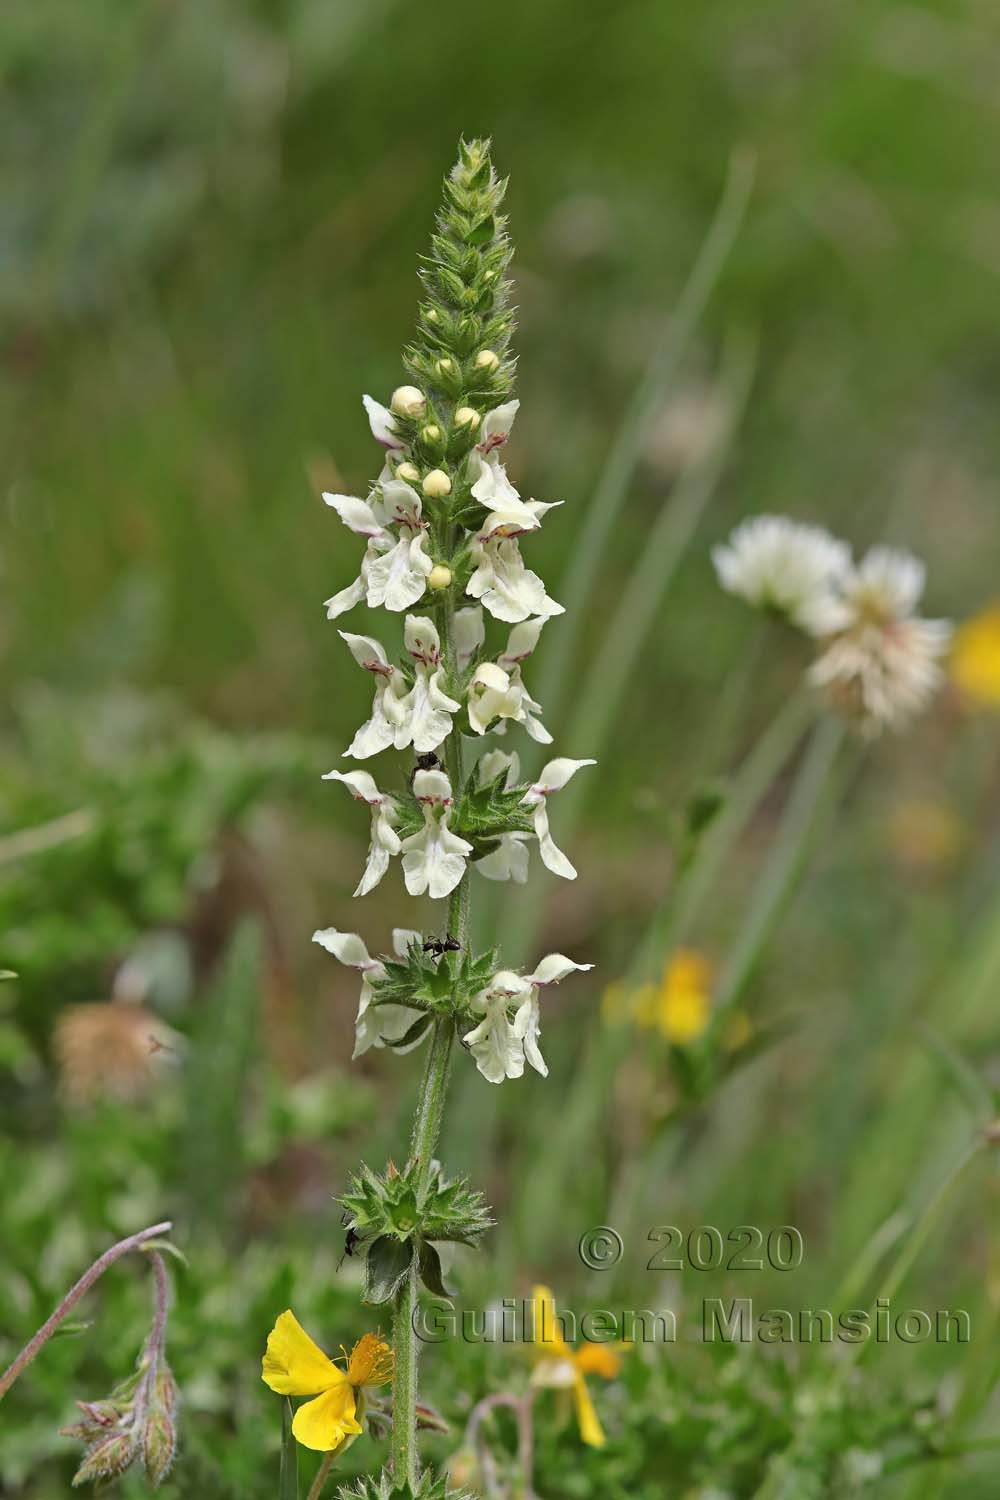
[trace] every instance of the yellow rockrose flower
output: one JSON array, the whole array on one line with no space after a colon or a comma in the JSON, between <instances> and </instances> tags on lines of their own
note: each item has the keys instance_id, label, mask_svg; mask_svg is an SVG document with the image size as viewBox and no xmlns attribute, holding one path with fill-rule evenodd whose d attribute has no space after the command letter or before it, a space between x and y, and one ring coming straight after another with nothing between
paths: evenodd
<instances>
[{"instance_id":1,"label":"yellow rockrose flower","mask_svg":"<svg viewBox=\"0 0 1000 1500\"><path fill-rule=\"evenodd\" d=\"M696 950L680 948L668 960L659 989L656 1020L661 1032L669 1041L682 1045L698 1039L708 1026L711 1012L711 966L705 956Z\"/></svg>"},{"instance_id":2,"label":"yellow rockrose flower","mask_svg":"<svg viewBox=\"0 0 1000 1500\"><path fill-rule=\"evenodd\" d=\"M532 1380L535 1385L572 1391L577 1424L583 1442L596 1448L605 1444L605 1436L587 1386L585 1376L591 1374L612 1380L620 1370L619 1345L588 1343L576 1350L565 1342L556 1312L553 1292L540 1284L533 1289L531 1350L535 1365Z\"/></svg>"},{"instance_id":3,"label":"yellow rockrose flower","mask_svg":"<svg viewBox=\"0 0 1000 1500\"><path fill-rule=\"evenodd\" d=\"M950 660L950 675L963 696L971 703L982 707L1000 708L1000 601L997 601L959 626L955 633Z\"/></svg>"},{"instance_id":4,"label":"yellow rockrose flower","mask_svg":"<svg viewBox=\"0 0 1000 1500\"><path fill-rule=\"evenodd\" d=\"M392 1378L392 1353L387 1343L377 1334L367 1333L357 1342L349 1355L343 1350L343 1370L321 1350L301 1326L290 1309L280 1314L269 1336L262 1362L262 1380L278 1395L315 1397L296 1410L292 1425L293 1435L302 1446L325 1453L343 1451L362 1431L366 1388L384 1385Z\"/></svg>"},{"instance_id":5,"label":"yellow rockrose flower","mask_svg":"<svg viewBox=\"0 0 1000 1500\"><path fill-rule=\"evenodd\" d=\"M614 981L606 989L602 998L602 1017L607 1024L613 1025L629 1018L640 1029L657 1029L671 1044L684 1045L696 1040L705 1032L711 1017L711 964L698 950L679 948L668 958L658 983L648 982L630 990L623 980Z\"/></svg>"}]
</instances>

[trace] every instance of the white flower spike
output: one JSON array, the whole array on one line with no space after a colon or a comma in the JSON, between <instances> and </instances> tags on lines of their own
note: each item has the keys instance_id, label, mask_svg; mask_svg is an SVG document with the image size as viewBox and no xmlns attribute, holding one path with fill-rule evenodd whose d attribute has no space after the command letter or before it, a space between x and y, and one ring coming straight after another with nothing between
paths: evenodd
<instances>
[{"instance_id":1,"label":"white flower spike","mask_svg":"<svg viewBox=\"0 0 1000 1500\"><path fill-rule=\"evenodd\" d=\"M402 841L404 877L407 891L414 896L426 893L436 900L448 896L465 874L467 857L474 851L472 845L451 831L448 825L452 807L452 786L446 774L438 770L417 770L413 780L413 793L424 809L424 829Z\"/></svg>"},{"instance_id":2,"label":"white flower spike","mask_svg":"<svg viewBox=\"0 0 1000 1500\"><path fill-rule=\"evenodd\" d=\"M371 808L371 839L366 867L362 879L354 893L356 897L369 893L382 879L388 868L390 858L401 853L401 841L395 830L398 812L395 800L390 796L380 792L372 776L363 770L345 773L333 769L322 778L333 779L346 785L355 799L366 803Z\"/></svg>"},{"instance_id":3,"label":"white flower spike","mask_svg":"<svg viewBox=\"0 0 1000 1500\"><path fill-rule=\"evenodd\" d=\"M576 879L577 871L567 857L556 845L549 830L547 798L551 793L562 789L580 768L596 764L594 759L575 760L567 758L557 758L547 763L543 768L538 781L530 787L522 800L524 805L534 807L534 826L542 861L550 871L567 879Z\"/></svg>"}]
</instances>

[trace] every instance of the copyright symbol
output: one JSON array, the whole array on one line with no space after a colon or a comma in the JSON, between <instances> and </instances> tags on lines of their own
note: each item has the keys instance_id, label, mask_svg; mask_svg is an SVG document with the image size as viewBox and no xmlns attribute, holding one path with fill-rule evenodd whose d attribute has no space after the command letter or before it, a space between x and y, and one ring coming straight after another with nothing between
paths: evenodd
<instances>
[{"instance_id":1,"label":"copyright symbol","mask_svg":"<svg viewBox=\"0 0 1000 1500\"><path fill-rule=\"evenodd\" d=\"M578 1244L579 1259L591 1270L602 1270L609 1269L620 1261L624 1251L623 1240L616 1230L608 1226L597 1226L583 1233Z\"/></svg>"}]
</instances>

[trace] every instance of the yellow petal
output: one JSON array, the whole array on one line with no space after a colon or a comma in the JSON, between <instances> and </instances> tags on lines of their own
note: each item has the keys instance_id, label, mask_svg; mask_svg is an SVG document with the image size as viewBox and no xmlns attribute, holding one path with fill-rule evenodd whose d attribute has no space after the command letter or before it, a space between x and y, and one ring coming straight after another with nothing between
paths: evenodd
<instances>
[{"instance_id":1,"label":"yellow petal","mask_svg":"<svg viewBox=\"0 0 1000 1500\"><path fill-rule=\"evenodd\" d=\"M550 1289L543 1285L538 1285L533 1288L532 1301L532 1340L537 1349L542 1351L544 1357L556 1356L560 1358L570 1357L570 1351L563 1337L561 1324L557 1316L553 1294Z\"/></svg>"},{"instance_id":2,"label":"yellow petal","mask_svg":"<svg viewBox=\"0 0 1000 1500\"><path fill-rule=\"evenodd\" d=\"M344 1447L363 1430L357 1420L355 1394L346 1379L343 1384L327 1391L299 1407L294 1416L292 1424L293 1435L300 1444L314 1450L328 1452Z\"/></svg>"},{"instance_id":3,"label":"yellow petal","mask_svg":"<svg viewBox=\"0 0 1000 1500\"><path fill-rule=\"evenodd\" d=\"M594 1447L603 1447L605 1443L605 1436L591 1399L590 1394L583 1376L579 1375L574 1386L574 1401L580 1434L584 1443Z\"/></svg>"},{"instance_id":4,"label":"yellow petal","mask_svg":"<svg viewBox=\"0 0 1000 1500\"><path fill-rule=\"evenodd\" d=\"M262 1379L275 1392L285 1395L312 1395L337 1386L348 1386L347 1378L311 1339L290 1310L286 1310L278 1318L268 1338L266 1351L262 1363Z\"/></svg>"},{"instance_id":5,"label":"yellow petal","mask_svg":"<svg viewBox=\"0 0 1000 1500\"><path fill-rule=\"evenodd\" d=\"M385 1385L392 1379L393 1365L393 1356L390 1346L376 1333L367 1333L355 1344L348 1362L347 1377L354 1387Z\"/></svg>"},{"instance_id":6,"label":"yellow petal","mask_svg":"<svg viewBox=\"0 0 1000 1500\"><path fill-rule=\"evenodd\" d=\"M574 1351L574 1364L581 1375L593 1374L609 1380L617 1377L621 1366L620 1352L624 1345L612 1343L606 1344L586 1343Z\"/></svg>"}]
</instances>

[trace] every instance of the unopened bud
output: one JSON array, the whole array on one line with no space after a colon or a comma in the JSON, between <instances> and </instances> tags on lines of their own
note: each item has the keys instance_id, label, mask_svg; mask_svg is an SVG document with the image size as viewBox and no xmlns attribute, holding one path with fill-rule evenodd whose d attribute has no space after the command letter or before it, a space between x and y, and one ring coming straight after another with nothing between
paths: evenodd
<instances>
[{"instance_id":1,"label":"unopened bud","mask_svg":"<svg viewBox=\"0 0 1000 1500\"><path fill-rule=\"evenodd\" d=\"M132 1434L116 1434L102 1439L90 1449L73 1478L73 1485L77 1486L88 1481L114 1477L124 1472L137 1455Z\"/></svg>"},{"instance_id":2,"label":"unopened bud","mask_svg":"<svg viewBox=\"0 0 1000 1500\"><path fill-rule=\"evenodd\" d=\"M445 497L451 492L452 486L449 476L441 469L434 469L427 474L423 480L422 487L424 494L430 498L440 499Z\"/></svg>"},{"instance_id":3,"label":"unopened bud","mask_svg":"<svg viewBox=\"0 0 1000 1500\"><path fill-rule=\"evenodd\" d=\"M477 369L493 373L500 367L500 359L495 351L486 349L479 352L476 357L474 363Z\"/></svg>"},{"instance_id":4,"label":"unopened bud","mask_svg":"<svg viewBox=\"0 0 1000 1500\"><path fill-rule=\"evenodd\" d=\"M176 1435L173 1420L163 1408L154 1408L147 1417L143 1431L143 1461L147 1476L155 1489L166 1474L172 1462L176 1447Z\"/></svg>"},{"instance_id":5,"label":"unopened bud","mask_svg":"<svg viewBox=\"0 0 1000 1500\"><path fill-rule=\"evenodd\" d=\"M432 324L436 324L439 320L439 315L437 309L432 306L425 309L423 314L425 321Z\"/></svg>"},{"instance_id":6,"label":"unopened bud","mask_svg":"<svg viewBox=\"0 0 1000 1500\"><path fill-rule=\"evenodd\" d=\"M397 478L411 484L417 482L420 477L419 469L413 464L407 461L400 464L396 469L395 474Z\"/></svg>"},{"instance_id":7,"label":"unopened bud","mask_svg":"<svg viewBox=\"0 0 1000 1500\"><path fill-rule=\"evenodd\" d=\"M398 415L407 418L416 420L422 416L426 408L426 400L422 392L414 386L400 386L394 390L390 403L391 410Z\"/></svg>"},{"instance_id":8,"label":"unopened bud","mask_svg":"<svg viewBox=\"0 0 1000 1500\"><path fill-rule=\"evenodd\" d=\"M456 426L468 427L474 431L478 428L482 419L480 414L476 409L466 406L462 406L455 411L454 418Z\"/></svg>"},{"instance_id":9,"label":"unopened bud","mask_svg":"<svg viewBox=\"0 0 1000 1500\"><path fill-rule=\"evenodd\" d=\"M435 366L435 371L438 376L446 380L455 374L455 363L450 357L446 356L436 361Z\"/></svg>"},{"instance_id":10,"label":"unopened bud","mask_svg":"<svg viewBox=\"0 0 1000 1500\"><path fill-rule=\"evenodd\" d=\"M433 591L440 591L449 587L453 576L450 568L443 564L435 564L427 578L427 587Z\"/></svg>"},{"instance_id":11,"label":"unopened bud","mask_svg":"<svg viewBox=\"0 0 1000 1500\"><path fill-rule=\"evenodd\" d=\"M170 1369L165 1363L161 1363L156 1379L154 1388L156 1399L168 1413L175 1407L177 1396L177 1387L176 1382Z\"/></svg>"},{"instance_id":12,"label":"unopened bud","mask_svg":"<svg viewBox=\"0 0 1000 1500\"><path fill-rule=\"evenodd\" d=\"M443 435L442 429L436 424L431 423L424 426L421 430L421 440L426 444L432 446L436 446L442 441Z\"/></svg>"}]
</instances>

